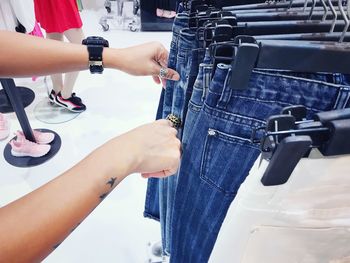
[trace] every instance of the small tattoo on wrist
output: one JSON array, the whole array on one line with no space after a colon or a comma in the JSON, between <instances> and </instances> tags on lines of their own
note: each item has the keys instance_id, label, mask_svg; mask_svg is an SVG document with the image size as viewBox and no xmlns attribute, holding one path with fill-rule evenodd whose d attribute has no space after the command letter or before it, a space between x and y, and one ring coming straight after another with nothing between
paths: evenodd
<instances>
[{"instance_id":1,"label":"small tattoo on wrist","mask_svg":"<svg viewBox=\"0 0 350 263\"><path fill-rule=\"evenodd\" d=\"M106 196L110 193L105 193L101 195L100 198L102 200L106 197L108 197Z\"/></svg>"},{"instance_id":2,"label":"small tattoo on wrist","mask_svg":"<svg viewBox=\"0 0 350 263\"><path fill-rule=\"evenodd\" d=\"M116 181L117 181L117 177L113 177L115 178L111 178L106 184L106 185L110 185L110 188L114 188L112 187L114 186ZM107 192L105 193L101 195L100 194L100 199L102 200L107 197L107 195L111 192Z\"/></svg>"},{"instance_id":3,"label":"small tattoo on wrist","mask_svg":"<svg viewBox=\"0 0 350 263\"><path fill-rule=\"evenodd\" d=\"M112 178L106 183L109 184L111 188L114 186L116 180L117 180L116 176L115 178Z\"/></svg>"}]
</instances>

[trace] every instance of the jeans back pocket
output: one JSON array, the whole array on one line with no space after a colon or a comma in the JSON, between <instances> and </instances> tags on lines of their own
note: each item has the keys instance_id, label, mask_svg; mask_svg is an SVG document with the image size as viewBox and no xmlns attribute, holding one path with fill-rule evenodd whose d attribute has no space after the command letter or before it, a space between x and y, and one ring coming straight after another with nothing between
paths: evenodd
<instances>
[{"instance_id":1,"label":"jeans back pocket","mask_svg":"<svg viewBox=\"0 0 350 263\"><path fill-rule=\"evenodd\" d=\"M237 190L248 174L259 154L258 148L250 142L250 140L232 135L213 129L209 129L206 137L204 149L202 156L201 168L200 175L201 179L224 194L231 195L236 194Z\"/></svg>"}]
</instances>

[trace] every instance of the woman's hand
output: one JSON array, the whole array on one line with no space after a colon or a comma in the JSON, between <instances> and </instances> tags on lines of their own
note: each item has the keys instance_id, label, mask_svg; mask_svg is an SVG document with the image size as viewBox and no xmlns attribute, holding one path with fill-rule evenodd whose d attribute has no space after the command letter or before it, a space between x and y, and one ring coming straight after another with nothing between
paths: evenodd
<instances>
[{"instance_id":1,"label":"woman's hand","mask_svg":"<svg viewBox=\"0 0 350 263\"><path fill-rule=\"evenodd\" d=\"M141 173L143 177L147 178L152 177L165 177L173 174L177 171L180 159L180 141L176 138L177 130L172 127L170 121L166 120L159 120L152 123L141 126L117 138L118 142L118 147L122 147L123 152L130 157L129 173Z\"/></svg>"},{"instance_id":2,"label":"woman's hand","mask_svg":"<svg viewBox=\"0 0 350 263\"><path fill-rule=\"evenodd\" d=\"M162 44L156 42L152 42L132 47L115 50L117 55L116 55L114 63L116 68L132 75L139 76L152 76L156 83L160 84L161 80L164 84L165 79L179 81L179 74L172 69L167 68L168 58L169 54ZM159 78L160 71L162 67L167 69L167 73L164 79Z\"/></svg>"}]
</instances>

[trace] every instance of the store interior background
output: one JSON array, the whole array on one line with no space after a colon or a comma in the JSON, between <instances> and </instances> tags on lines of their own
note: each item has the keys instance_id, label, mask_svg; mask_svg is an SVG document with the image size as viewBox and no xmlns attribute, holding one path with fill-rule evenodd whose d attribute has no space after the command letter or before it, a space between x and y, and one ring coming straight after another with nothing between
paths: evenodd
<instances>
[{"instance_id":1,"label":"store interior background","mask_svg":"<svg viewBox=\"0 0 350 263\"><path fill-rule=\"evenodd\" d=\"M1 157L0 162L0 207L36 189L67 170L87 155L94 149L110 139L135 127L154 120L160 94L161 86L155 84L151 77L134 77L118 71L108 69L101 75L92 75L87 71L81 72L74 89L85 102L87 109L75 119L61 124L47 124L37 120L34 113L35 105L48 98L43 76L33 82L31 78L15 79L17 85L30 87L36 94L35 101L25 110L33 128L45 128L53 130L61 136L62 142L62 147L56 156L43 165L31 168L17 168L10 165ZM160 228L159 223L143 217L144 201L147 181L137 174L130 176L117 187L101 204L44 262L48 263L93 262L125 262L132 263L148 262L150 251L148 244L160 241ZM114 21L110 22L111 26L110 31L104 32L98 22L100 18L106 11L103 6L105 0L83 0L84 10L80 13L84 24L83 29L86 36L97 35L104 37L109 41L111 47L126 47L150 41L159 41L169 49L171 38L171 32L131 32L127 30L120 30L113 26ZM11 132L16 132L20 127L14 113L8 115L11 123ZM0 141L0 152L3 152L8 140ZM50 88L52 82L48 80ZM24 217L22 223L27 221Z\"/></svg>"}]
</instances>

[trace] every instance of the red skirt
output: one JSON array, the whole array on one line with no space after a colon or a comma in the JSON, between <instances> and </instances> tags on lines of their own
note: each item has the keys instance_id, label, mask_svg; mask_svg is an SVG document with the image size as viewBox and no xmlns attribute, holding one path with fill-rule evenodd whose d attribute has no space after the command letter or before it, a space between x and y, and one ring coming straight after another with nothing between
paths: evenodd
<instances>
[{"instance_id":1,"label":"red skirt","mask_svg":"<svg viewBox=\"0 0 350 263\"><path fill-rule=\"evenodd\" d=\"M34 0L35 6L35 12L37 21L38 21L43 29L48 33L62 33L67 30L74 28L81 28L82 24L76 0Z\"/></svg>"}]
</instances>

